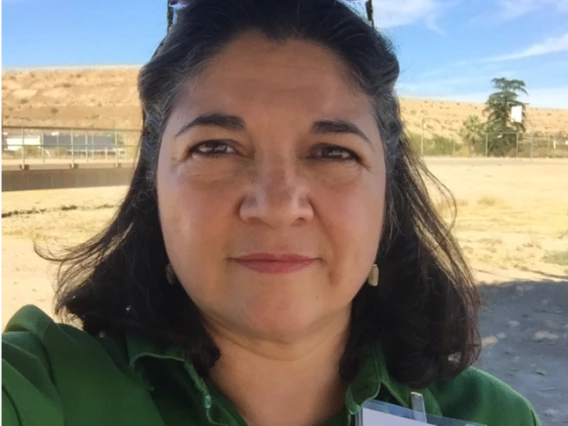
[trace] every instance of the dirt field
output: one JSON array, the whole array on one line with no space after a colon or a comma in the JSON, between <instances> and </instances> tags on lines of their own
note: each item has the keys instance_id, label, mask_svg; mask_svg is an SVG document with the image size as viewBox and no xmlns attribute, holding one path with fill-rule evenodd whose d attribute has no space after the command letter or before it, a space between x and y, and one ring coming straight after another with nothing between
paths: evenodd
<instances>
[{"instance_id":1,"label":"dirt field","mask_svg":"<svg viewBox=\"0 0 568 426\"><path fill-rule=\"evenodd\" d=\"M141 117L136 86L138 67L103 67L91 69L72 69L20 71L2 71L2 121L4 126L37 126L138 129ZM423 119L426 127L424 137L429 138L436 134L460 140L458 134L464 119L470 115L476 115L482 118L483 104L463 102L413 99L401 99L402 115L408 130L415 133L420 133ZM560 142L568 138L568 110L539 108L533 108L529 106L527 110L527 130L557 136Z\"/></svg>"},{"instance_id":2,"label":"dirt field","mask_svg":"<svg viewBox=\"0 0 568 426\"><path fill-rule=\"evenodd\" d=\"M455 194L458 211L455 232L477 275L480 290L486 302L479 321L485 348L477 365L501 378L530 399L537 409L544 425L568 425L568 405L565 400L568 389L568 160L502 160L428 159L430 170ZM62 244L71 244L84 240L105 225L111 217L126 189L120 188L79 189L2 193L2 284L2 327L19 307L27 303L35 303L50 313L54 267L39 259L32 250L32 237L56 249ZM438 207L449 218L447 204L436 197Z\"/></svg>"}]
</instances>

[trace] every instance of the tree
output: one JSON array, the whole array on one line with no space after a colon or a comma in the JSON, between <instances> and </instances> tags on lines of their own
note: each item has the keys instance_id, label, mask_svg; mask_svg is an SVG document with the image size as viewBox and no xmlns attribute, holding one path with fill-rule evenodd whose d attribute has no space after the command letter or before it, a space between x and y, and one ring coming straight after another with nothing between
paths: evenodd
<instances>
[{"instance_id":1,"label":"tree","mask_svg":"<svg viewBox=\"0 0 568 426\"><path fill-rule=\"evenodd\" d=\"M491 94L486 102L486 106L484 111L488 116L486 127L488 134L488 153L492 155L505 155L516 145L517 133L524 133L525 104L517 99L521 93L527 94L525 82L521 80L509 80L505 78L493 78L492 83L497 92ZM523 122L510 122L509 117L510 108L514 106L521 106L523 110Z\"/></svg>"},{"instance_id":2,"label":"tree","mask_svg":"<svg viewBox=\"0 0 568 426\"><path fill-rule=\"evenodd\" d=\"M475 147L482 139L485 125L483 124L478 116L470 115L463 122L459 134L463 141L468 146L470 155L475 151Z\"/></svg>"}]
</instances>

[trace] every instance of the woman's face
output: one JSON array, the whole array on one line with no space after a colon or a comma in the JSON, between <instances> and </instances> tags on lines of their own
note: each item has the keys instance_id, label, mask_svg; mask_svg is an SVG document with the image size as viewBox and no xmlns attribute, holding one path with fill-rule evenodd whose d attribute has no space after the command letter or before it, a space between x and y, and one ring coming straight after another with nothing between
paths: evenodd
<instances>
[{"instance_id":1,"label":"woman's face","mask_svg":"<svg viewBox=\"0 0 568 426\"><path fill-rule=\"evenodd\" d=\"M385 168L382 144L369 99L350 85L340 61L330 52L316 45L301 41L290 41L283 45L274 44L255 33L248 33L235 41L211 62L199 78L186 85L183 98L172 113L163 135L157 172L157 189L161 224L168 256L183 287L201 311L208 325L253 338L286 341L304 336L330 324L349 320L351 301L364 283L376 256L381 233L385 200Z\"/></svg>"}]
</instances>

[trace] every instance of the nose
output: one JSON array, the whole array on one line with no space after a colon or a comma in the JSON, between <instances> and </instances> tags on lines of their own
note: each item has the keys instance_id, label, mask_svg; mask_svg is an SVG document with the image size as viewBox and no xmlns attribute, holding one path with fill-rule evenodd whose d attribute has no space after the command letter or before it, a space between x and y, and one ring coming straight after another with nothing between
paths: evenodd
<instances>
[{"instance_id":1,"label":"nose","mask_svg":"<svg viewBox=\"0 0 568 426\"><path fill-rule=\"evenodd\" d=\"M312 220L314 212L309 199L306 180L299 176L294 164L288 164L280 159L273 159L270 163L257 167L251 179L251 184L240 206L240 218L246 222L261 222L274 229L283 228Z\"/></svg>"}]
</instances>

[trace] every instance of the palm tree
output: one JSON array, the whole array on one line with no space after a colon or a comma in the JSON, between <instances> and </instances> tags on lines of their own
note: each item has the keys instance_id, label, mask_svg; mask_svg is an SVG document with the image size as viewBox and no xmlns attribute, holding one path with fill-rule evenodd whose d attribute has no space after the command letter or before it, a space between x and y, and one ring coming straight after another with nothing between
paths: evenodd
<instances>
[{"instance_id":1,"label":"palm tree","mask_svg":"<svg viewBox=\"0 0 568 426\"><path fill-rule=\"evenodd\" d=\"M474 115L469 115L463 122L459 133L464 143L466 143L469 148L469 153L471 157L477 143L482 139L482 135L484 130L484 123L482 123L479 117Z\"/></svg>"}]
</instances>

